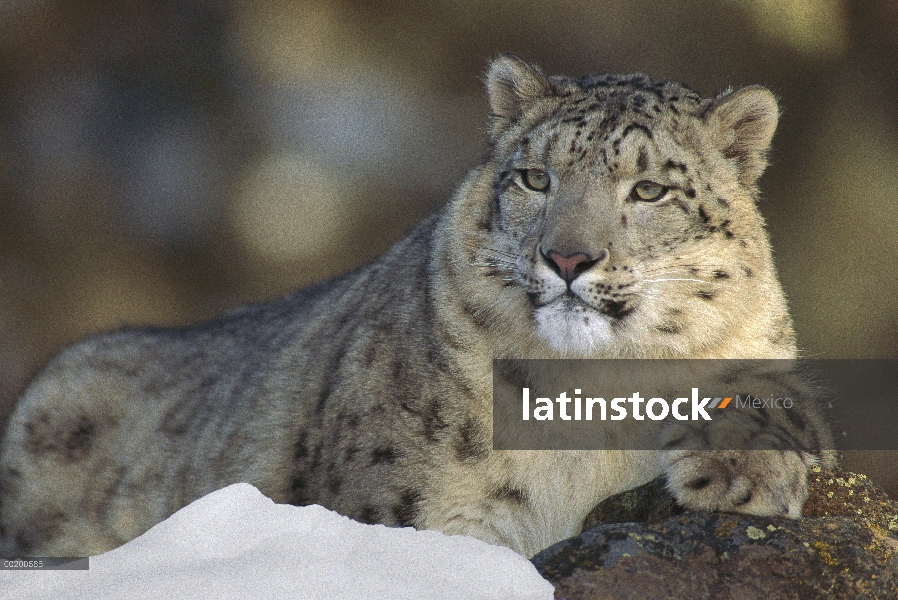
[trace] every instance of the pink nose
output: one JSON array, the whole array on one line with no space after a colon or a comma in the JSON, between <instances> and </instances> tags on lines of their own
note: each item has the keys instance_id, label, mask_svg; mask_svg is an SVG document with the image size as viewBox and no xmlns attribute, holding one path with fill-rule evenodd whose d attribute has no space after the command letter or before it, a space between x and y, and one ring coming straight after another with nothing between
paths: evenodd
<instances>
[{"instance_id":1,"label":"pink nose","mask_svg":"<svg viewBox=\"0 0 898 600\"><path fill-rule=\"evenodd\" d=\"M569 284L581 274L596 262L591 256L585 253L576 253L569 256L565 256L560 253L550 249L544 256L548 259L549 265L557 267L556 273Z\"/></svg>"}]
</instances>

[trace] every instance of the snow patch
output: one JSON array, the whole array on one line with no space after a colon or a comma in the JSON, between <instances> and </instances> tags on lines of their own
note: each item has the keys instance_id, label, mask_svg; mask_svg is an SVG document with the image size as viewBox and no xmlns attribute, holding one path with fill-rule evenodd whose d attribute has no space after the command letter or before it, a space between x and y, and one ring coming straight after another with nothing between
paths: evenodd
<instances>
[{"instance_id":1,"label":"snow patch","mask_svg":"<svg viewBox=\"0 0 898 600\"><path fill-rule=\"evenodd\" d=\"M511 550L464 536L448 536L438 532L361 524L317 505L302 507L276 504L248 483L235 484L202 497L122 547L90 559L90 571L0 571L0 598L94 599L101 598L284 598L395 599L412 598L550 600L553 596L553 586L542 578L528 560Z\"/></svg>"}]
</instances>

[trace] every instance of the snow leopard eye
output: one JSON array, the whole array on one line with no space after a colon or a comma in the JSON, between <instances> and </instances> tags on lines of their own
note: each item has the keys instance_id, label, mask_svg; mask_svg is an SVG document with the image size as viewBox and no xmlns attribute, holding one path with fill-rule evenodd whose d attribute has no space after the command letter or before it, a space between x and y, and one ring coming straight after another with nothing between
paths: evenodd
<instances>
[{"instance_id":1,"label":"snow leopard eye","mask_svg":"<svg viewBox=\"0 0 898 600\"><path fill-rule=\"evenodd\" d=\"M631 196L633 199L645 201L657 201L667 192L667 188L660 184L650 181L641 181L634 186L631 192Z\"/></svg>"},{"instance_id":2,"label":"snow leopard eye","mask_svg":"<svg viewBox=\"0 0 898 600\"><path fill-rule=\"evenodd\" d=\"M522 178L525 186L531 190L543 192L547 191L550 181L549 175L543 170L530 168L522 171Z\"/></svg>"}]
</instances>

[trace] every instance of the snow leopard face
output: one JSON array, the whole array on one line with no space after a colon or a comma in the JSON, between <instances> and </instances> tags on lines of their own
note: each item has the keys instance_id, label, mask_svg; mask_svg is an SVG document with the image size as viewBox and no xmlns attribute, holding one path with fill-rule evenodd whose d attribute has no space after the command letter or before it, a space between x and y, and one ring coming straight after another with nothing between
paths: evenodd
<instances>
[{"instance_id":1,"label":"snow leopard face","mask_svg":"<svg viewBox=\"0 0 898 600\"><path fill-rule=\"evenodd\" d=\"M495 165L492 203L480 226L486 232L477 257L487 276L497 278L526 298L526 314L539 338L562 356L645 355L675 356L694 353L696 339L717 344L731 320L743 314L739 299L753 287L755 273L762 269L767 246L762 220L754 205L756 184L777 119L777 104L768 90L755 86L707 100L680 84L655 81L644 75L603 75L572 79L545 76L527 64L509 58L491 71L488 83L494 116L492 157Z\"/></svg>"}]
</instances>

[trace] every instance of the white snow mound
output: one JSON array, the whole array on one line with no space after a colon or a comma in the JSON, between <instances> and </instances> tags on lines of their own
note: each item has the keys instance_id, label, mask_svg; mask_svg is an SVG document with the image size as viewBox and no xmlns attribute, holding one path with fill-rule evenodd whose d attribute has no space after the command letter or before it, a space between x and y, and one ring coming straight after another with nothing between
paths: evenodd
<instances>
[{"instance_id":1,"label":"white snow mound","mask_svg":"<svg viewBox=\"0 0 898 600\"><path fill-rule=\"evenodd\" d=\"M0 598L96 599L110 598L159 600L163 598L435 599L546 600L553 598L553 586L539 575L530 562L513 551L464 536L448 536L438 532L361 524L317 505L304 507L276 504L251 485L242 482L204 496L118 549L90 558L90 571L0 571Z\"/></svg>"}]
</instances>

